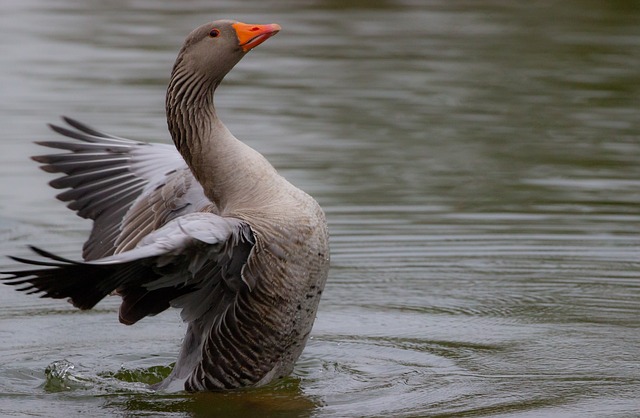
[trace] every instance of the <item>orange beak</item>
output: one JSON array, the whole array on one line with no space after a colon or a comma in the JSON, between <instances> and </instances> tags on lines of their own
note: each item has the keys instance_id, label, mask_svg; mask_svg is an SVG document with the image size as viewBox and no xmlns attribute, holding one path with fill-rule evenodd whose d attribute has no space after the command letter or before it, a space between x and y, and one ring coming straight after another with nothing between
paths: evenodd
<instances>
[{"instance_id":1,"label":"orange beak","mask_svg":"<svg viewBox=\"0 0 640 418\"><path fill-rule=\"evenodd\" d=\"M265 41L279 32L281 28L278 24L257 25L253 25L237 22L232 25L235 29L240 46L244 52L247 52Z\"/></svg>"}]
</instances>

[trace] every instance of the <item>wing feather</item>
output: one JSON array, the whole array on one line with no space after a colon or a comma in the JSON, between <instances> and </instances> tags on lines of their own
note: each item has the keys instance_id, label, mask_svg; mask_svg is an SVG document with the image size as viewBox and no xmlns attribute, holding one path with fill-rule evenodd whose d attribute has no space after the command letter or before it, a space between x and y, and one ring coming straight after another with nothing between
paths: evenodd
<instances>
[{"instance_id":1,"label":"wing feather","mask_svg":"<svg viewBox=\"0 0 640 418\"><path fill-rule=\"evenodd\" d=\"M19 290L31 293L42 293L42 297L59 298L70 298L72 303L80 309L90 309L103 298L114 291L123 297L120 313L121 323L132 324L146 316L158 314L171 306L182 308L182 318L189 321L198 319L212 311L218 313L224 311L240 292L251 290L242 278L242 271L256 242L249 225L235 218L227 218L208 213L195 213L185 215L169 222L163 227L146 236L135 249L95 260L82 262L73 261L35 247L31 249L45 260L36 260L14 257L16 261L36 267L32 269L2 272L9 277L1 278L6 284L20 286Z\"/></svg>"},{"instance_id":2,"label":"wing feather","mask_svg":"<svg viewBox=\"0 0 640 418\"><path fill-rule=\"evenodd\" d=\"M50 148L66 151L65 153L43 155L31 157L47 172L64 174L49 183L55 189L69 189L58 194L58 199L68 203L68 207L80 216L94 221L90 236L83 248L83 259L94 260L132 249L146 235L180 216L199 211L217 213L216 207L207 198L180 155L173 146L162 144L153 144L121 138L99 131L71 118L63 117L68 127L51 125L52 130L75 141L42 141L37 144Z\"/></svg>"}]
</instances>

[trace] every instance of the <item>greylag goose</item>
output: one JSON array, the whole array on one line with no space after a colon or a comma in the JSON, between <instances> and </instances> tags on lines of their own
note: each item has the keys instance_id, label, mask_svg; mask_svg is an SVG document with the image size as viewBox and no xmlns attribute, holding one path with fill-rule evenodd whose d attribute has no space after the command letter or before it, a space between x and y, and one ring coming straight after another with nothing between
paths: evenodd
<instances>
[{"instance_id":1,"label":"greylag goose","mask_svg":"<svg viewBox=\"0 0 640 418\"><path fill-rule=\"evenodd\" d=\"M57 196L81 217L93 219L93 228L83 248L83 261L73 261L32 246L38 259L10 257L33 268L2 273L5 284L20 286L16 289L50 298L68 298L77 309L90 309L112 292L122 297L118 320L128 325L172 307L181 309L181 318L189 325L176 363L170 375L155 388L193 391L222 390L263 385L290 373L309 336L329 268L328 233L324 213L314 199L281 177L262 155L235 138L215 114L213 94L225 75L252 49L280 31L279 25L252 25L221 19L198 27L186 39L173 68L165 102L168 127L175 146L134 141L106 134L69 118L63 118L69 127L51 126L53 130L75 141L47 141L39 144L67 152L34 157L44 171L65 174L50 183L55 188L68 189Z\"/></svg>"}]
</instances>

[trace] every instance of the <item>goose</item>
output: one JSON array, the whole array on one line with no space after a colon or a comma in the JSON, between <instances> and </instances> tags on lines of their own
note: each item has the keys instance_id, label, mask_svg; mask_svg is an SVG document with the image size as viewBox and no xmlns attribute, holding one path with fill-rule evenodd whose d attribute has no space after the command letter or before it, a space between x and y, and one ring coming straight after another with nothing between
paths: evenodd
<instances>
[{"instance_id":1,"label":"goose","mask_svg":"<svg viewBox=\"0 0 640 418\"><path fill-rule=\"evenodd\" d=\"M109 294L120 295L119 322L130 325L174 306L188 327L175 365L168 377L152 388L159 390L216 391L262 386L290 374L309 337L329 270L329 237L325 215L316 200L287 181L262 155L234 137L215 113L214 92L225 76L247 53L280 31L278 24L255 25L229 20L216 20L196 28L187 37L175 61L166 93L166 114L169 132L175 146L130 140L104 133L76 120L63 116L66 126L50 125L51 129L69 139L41 142L37 144L65 152L32 157L47 172L64 174L50 182L51 187L65 190L57 196L81 217L93 220L92 229L82 251L82 262L68 259L31 245L36 258L9 257L30 267L1 273L3 282L24 292L48 298L67 299L80 310L90 309Z\"/></svg>"}]
</instances>

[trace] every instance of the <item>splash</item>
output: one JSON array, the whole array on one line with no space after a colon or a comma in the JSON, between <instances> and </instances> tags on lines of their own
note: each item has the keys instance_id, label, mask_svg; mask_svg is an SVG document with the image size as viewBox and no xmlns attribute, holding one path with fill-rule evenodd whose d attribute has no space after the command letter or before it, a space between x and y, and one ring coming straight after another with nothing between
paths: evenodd
<instances>
[{"instance_id":1,"label":"splash","mask_svg":"<svg viewBox=\"0 0 640 418\"><path fill-rule=\"evenodd\" d=\"M93 386L90 378L84 376L75 370L76 366L72 363L66 360L60 360L52 362L45 370L45 381L43 385L44 390L48 392L55 392L70 391L80 389L87 389Z\"/></svg>"}]
</instances>

